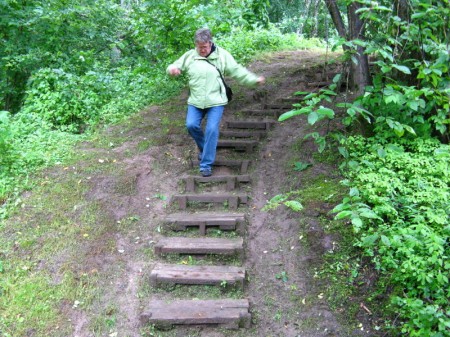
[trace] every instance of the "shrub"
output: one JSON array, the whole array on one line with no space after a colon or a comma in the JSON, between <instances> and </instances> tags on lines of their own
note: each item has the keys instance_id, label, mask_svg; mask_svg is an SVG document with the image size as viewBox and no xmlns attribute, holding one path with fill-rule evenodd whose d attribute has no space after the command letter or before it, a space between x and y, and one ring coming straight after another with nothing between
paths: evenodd
<instances>
[{"instance_id":1,"label":"shrub","mask_svg":"<svg viewBox=\"0 0 450 337\"><path fill-rule=\"evenodd\" d=\"M448 238L450 234L450 146L441 144L438 140L419 138L415 139L390 141L375 138L349 137L346 143L349 155L346 165L352 169L344 171L350 182L350 196L335 208L338 218L349 217L357 237L356 245L360 246L374 262L376 267L381 273L388 275L395 290L391 295L392 302L398 307L405 323L402 327L402 332L412 336L444 336L450 326L449 278L450 264L448 260L450 253Z\"/></svg>"}]
</instances>

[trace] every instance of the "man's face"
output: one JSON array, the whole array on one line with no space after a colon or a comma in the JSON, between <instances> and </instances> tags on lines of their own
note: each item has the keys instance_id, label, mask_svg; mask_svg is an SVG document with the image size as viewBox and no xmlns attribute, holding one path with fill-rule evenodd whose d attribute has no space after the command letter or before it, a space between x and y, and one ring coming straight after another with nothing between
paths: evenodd
<instances>
[{"instance_id":1,"label":"man's face","mask_svg":"<svg viewBox=\"0 0 450 337\"><path fill-rule=\"evenodd\" d=\"M201 43L203 42L197 42L196 44L196 48L199 55L203 57L205 57L210 54L212 46L212 43L210 42Z\"/></svg>"}]
</instances>

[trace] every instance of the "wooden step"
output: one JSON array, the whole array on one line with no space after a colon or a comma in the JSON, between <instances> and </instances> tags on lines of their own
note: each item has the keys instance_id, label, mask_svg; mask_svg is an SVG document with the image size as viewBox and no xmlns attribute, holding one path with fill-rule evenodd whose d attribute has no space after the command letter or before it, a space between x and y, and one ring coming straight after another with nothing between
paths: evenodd
<instances>
[{"instance_id":1,"label":"wooden step","mask_svg":"<svg viewBox=\"0 0 450 337\"><path fill-rule=\"evenodd\" d=\"M224 130L220 132L220 136L222 137L229 138L250 138L260 140L267 136L267 130Z\"/></svg>"},{"instance_id":2,"label":"wooden step","mask_svg":"<svg viewBox=\"0 0 450 337\"><path fill-rule=\"evenodd\" d=\"M276 103L272 104L266 104L264 105L264 109L271 110L290 110L292 109L292 105L288 104L279 104Z\"/></svg>"},{"instance_id":3,"label":"wooden step","mask_svg":"<svg viewBox=\"0 0 450 337\"><path fill-rule=\"evenodd\" d=\"M217 146L217 148L232 148L236 150L237 151L244 151L248 153L253 153L255 148L258 146L259 142L255 140L243 140L223 139L219 139Z\"/></svg>"},{"instance_id":4,"label":"wooden step","mask_svg":"<svg viewBox=\"0 0 450 337\"><path fill-rule=\"evenodd\" d=\"M244 288L245 274L245 269L241 267L229 266L210 266L162 264L158 263L153 269L151 273L150 278L152 285L156 286L161 283L181 284L202 285L217 285L221 286L226 285L235 285L241 288Z\"/></svg>"},{"instance_id":5,"label":"wooden step","mask_svg":"<svg viewBox=\"0 0 450 337\"><path fill-rule=\"evenodd\" d=\"M222 204L227 202L229 209L237 209L240 204L248 204L248 196L243 194L223 193L204 193L202 194L192 194L174 195L172 198L172 202L178 203L179 209L184 210L187 208L189 202L208 203L217 203Z\"/></svg>"},{"instance_id":6,"label":"wooden step","mask_svg":"<svg viewBox=\"0 0 450 337\"><path fill-rule=\"evenodd\" d=\"M293 104L300 103L303 99L305 95L295 95L297 96L282 98L281 101L284 105L289 104ZM292 110L292 105L291 108Z\"/></svg>"},{"instance_id":7,"label":"wooden step","mask_svg":"<svg viewBox=\"0 0 450 337\"><path fill-rule=\"evenodd\" d=\"M313 82L307 83L307 86L310 87L323 87L328 86L332 84L332 82L328 81L321 81L317 82Z\"/></svg>"},{"instance_id":8,"label":"wooden step","mask_svg":"<svg viewBox=\"0 0 450 337\"><path fill-rule=\"evenodd\" d=\"M169 227L173 230L178 231L183 231L190 227L198 227L201 235L205 235L208 228L214 228L218 227L219 229L224 231L235 230L242 234L244 233L245 215L241 213L197 213L193 214L183 213L174 213L166 217L163 222L164 225Z\"/></svg>"},{"instance_id":9,"label":"wooden step","mask_svg":"<svg viewBox=\"0 0 450 337\"><path fill-rule=\"evenodd\" d=\"M197 184L202 183L226 183L226 191L232 191L236 189L242 183L249 183L251 180L249 175L223 175L221 176L212 176L208 177L194 176L189 176L183 179L185 183L185 192L195 192Z\"/></svg>"},{"instance_id":10,"label":"wooden step","mask_svg":"<svg viewBox=\"0 0 450 337\"><path fill-rule=\"evenodd\" d=\"M209 238L205 237L197 238L175 237L166 237L160 239L154 248L156 254L160 255L163 254L174 253L178 254L201 255L213 254L218 255L239 255L241 259L244 251L243 244L243 238L237 238L230 239L220 238Z\"/></svg>"},{"instance_id":11,"label":"wooden step","mask_svg":"<svg viewBox=\"0 0 450 337\"><path fill-rule=\"evenodd\" d=\"M141 324L150 324L154 325L158 328L167 328L176 325L211 325L218 326L229 329L249 328L251 324L251 315L249 312L249 303L247 299L234 300L228 299L222 300L178 300L170 302L163 300L151 300L148 306L140 316L140 320Z\"/></svg>"},{"instance_id":12,"label":"wooden step","mask_svg":"<svg viewBox=\"0 0 450 337\"><path fill-rule=\"evenodd\" d=\"M277 122L273 121L228 121L225 126L229 129L250 129L267 130L271 129L275 124Z\"/></svg>"},{"instance_id":13,"label":"wooden step","mask_svg":"<svg viewBox=\"0 0 450 337\"><path fill-rule=\"evenodd\" d=\"M240 174L247 174L250 163L250 160L232 160L220 159L216 159L214 163L213 162L213 166L224 166L233 168L237 168L240 172ZM198 167L200 161L196 160L191 160L191 167Z\"/></svg>"},{"instance_id":14,"label":"wooden step","mask_svg":"<svg viewBox=\"0 0 450 337\"><path fill-rule=\"evenodd\" d=\"M273 109L250 109L248 110L244 110L240 111L240 116L263 117L269 117L278 118L281 112Z\"/></svg>"}]
</instances>

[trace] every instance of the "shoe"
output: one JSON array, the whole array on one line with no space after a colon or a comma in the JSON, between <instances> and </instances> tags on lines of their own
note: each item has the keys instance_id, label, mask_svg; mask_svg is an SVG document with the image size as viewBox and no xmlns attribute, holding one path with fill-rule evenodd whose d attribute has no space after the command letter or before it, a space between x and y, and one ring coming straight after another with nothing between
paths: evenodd
<instances>
[{"instance_id":1,"label":"shoe","mask_svg":"<svg viewBox=\"0 0 450 337\"><path fill-rule=\"evenodd\" d=\"M203 177L208 177L212 175L212 171L210 169L206 169L201 171L200 172Z\"/></svg>"}]
</instances>

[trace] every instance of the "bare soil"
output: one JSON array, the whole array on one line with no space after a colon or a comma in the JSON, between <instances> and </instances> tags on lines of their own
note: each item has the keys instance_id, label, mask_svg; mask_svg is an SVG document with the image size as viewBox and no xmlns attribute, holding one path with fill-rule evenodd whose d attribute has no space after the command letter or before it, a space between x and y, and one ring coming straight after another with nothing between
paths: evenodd
<instances>
[{"instance_id":1,"label":"bare soil","mask_svg":"<svg viewBox=\"0 0 450 337\"><path fill-rule=\"evenodd\" d=\"M154 290L148 284L151 268L158 259L153 253L153 244L165 233L160 224L166 215L177 210L170 203L170 197L181 191L180 178L198 172L190 166L190 159L196 155L194 144L183 128L187 92L165 104L150 107L132 118L128 123L112 127L99 136L99 142L106 140L118 143L109 147L88 143L81 144L79 151L96 157L100 161L95 169L82 162L77 164L82 179L89 179L90 188L85 195L86 203L97 205L103 217L101 239L79 244L76 262L71 262L73 269L78 269L80 274L97 275L98 293L85 311L70 303L62 304L61 311L65 321L70 320L74 336L84 337L97 336L286 336L318 337L323 336L375 336L363 309L355 315L346 316L345 309L332 310L323 291L334 285L316 277L316 272L323 262L323 254L334 249L340 239L324 230L322 219L333 219L329 212L335 206L331 201L315 200L307 204L303 212L295 212L283 206L271 211L262 210L269 199L278 194L301 189L312 180L319 179L335 182L340 179L336 162L315 161L316 145L310 140L302 141L305 135L312 132L324 132L329 125L311 127L302 116L278 124L254 154L250 155L252 183L248 191L251 197L251 204L242 210L247 213L248 225L245 234L246 249L244 265L249 275L248 285L242 293L205 293L205 297L244 297L250 299L253 324L251 329L232 331L211 327L177 327L169 331L160 331L140 325L139 316L150 298L174 298L181 296L191 297L191 292L177 289ZM276 102L278 98L291 97L295 91L312 90L308 83L330 79L338 66L324 66L325 54L312 51L279 52L260 59L249 66L251 70L266 77L267 85L254 89L244 88L232 83L236 98L226 109L224 120L228 119L241 109L259 108L265 103ZM307 171L292 174L293 161L309 162L313 165ZM52 263L64 264L64 255L60 254ZM115 319L111 327L104 327L108 317ZM213 174L228 173L227 168L219 168ZM194 296L202 296L202 292L193 292Z\"/></svg>"}]
</instances>

